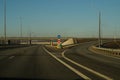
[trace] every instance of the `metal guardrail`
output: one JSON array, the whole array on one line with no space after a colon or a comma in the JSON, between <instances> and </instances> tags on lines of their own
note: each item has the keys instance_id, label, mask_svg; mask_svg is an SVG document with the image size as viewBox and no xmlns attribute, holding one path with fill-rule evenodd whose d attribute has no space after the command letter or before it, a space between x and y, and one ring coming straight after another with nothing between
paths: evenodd
<instances>
[{"instance_id":1,"label":"metal guardrail","mask_svg":"<svg viewBox=\"0 0 120 80\"><path fill-rule=\"evenodd\" d=\"M116 56L120 57L120 49L116 49L104 48L100 48L95 46L91 46L90 49L91 50L98 53L102 53L108 55Z\"/></svg>"}]
</instances>

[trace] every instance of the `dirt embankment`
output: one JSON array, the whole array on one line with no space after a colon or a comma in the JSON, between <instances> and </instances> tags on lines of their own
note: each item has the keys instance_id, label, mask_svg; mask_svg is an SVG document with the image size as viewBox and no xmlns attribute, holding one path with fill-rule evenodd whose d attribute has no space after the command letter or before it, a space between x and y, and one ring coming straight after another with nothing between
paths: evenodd
<instances>
[{"instance_id":1,"label":"dirt embankment","mask_svg":"<svg viewBox=\"0 0 120 80\"><path fill-rule=\"evenodd\" d=\"M101 46L104 48L109 48L116 49L120 49L120 41L113 41L105 43Z\"/></svg>"},{"instance_id":2,"label":"dirt embankment","mask_svg":"<svg viewBox=\"0 0 120 80\"><path fill-rule=\"evenodd\" d=\"M98 40L95 38L76 38L77 43L82 43L86 42Z\"/></svg>"}]
</instances>

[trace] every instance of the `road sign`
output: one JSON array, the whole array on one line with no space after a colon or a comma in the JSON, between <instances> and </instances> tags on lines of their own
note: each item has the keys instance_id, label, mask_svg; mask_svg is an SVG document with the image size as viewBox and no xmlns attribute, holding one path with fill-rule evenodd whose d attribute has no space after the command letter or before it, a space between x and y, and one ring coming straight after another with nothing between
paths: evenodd
<instances>
[{"instance_id":1,"label":"road sign","mask_svg":"<svg viewBox=\"0 0 120 80\"><path fill-rule=\"evenodd\" d=\"M57 35L58 40L57 41L57 48L62 48L61 39L60 40L61 36L62 35Z\"/></svg>"},{"instance_id":2,"label":"road sign","mask_svg":"<svg viewBox=\"0 0 120 80\"><path fill-rule=\"evenodd\" d=\"M58 35L57 38L60 39L61 37L61 35Z\"/></svg>"}]
</instances>

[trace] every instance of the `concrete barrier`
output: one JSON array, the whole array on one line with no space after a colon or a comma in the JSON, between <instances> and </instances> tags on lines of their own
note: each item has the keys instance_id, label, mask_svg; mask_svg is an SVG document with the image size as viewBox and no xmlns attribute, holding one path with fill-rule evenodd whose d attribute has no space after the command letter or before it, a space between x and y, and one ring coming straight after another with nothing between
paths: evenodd
<instances>
[{"instance_id":1,"label":"concrete barrier","mask_svg":"<svg viewBox=\"0 0 120 80\"><path fill-rule=\"evenodd\" d=\"M75 44L75 43L73 38L69 38L69 39L62 43L62 46L65 46Z\"/></svg>"},{"instance_id":2,"label":"concrete barrier","mask_svg":"<svg viewBox=\"0 0 120 80\"><path fill-rule=\"evenodd\" d=\"M120 57L120 49L115 49L105 48L101 48L94 46L92 46L88 49L91 50L93 52L107 55L115 56Z\"/></svg>"}]
</instances>

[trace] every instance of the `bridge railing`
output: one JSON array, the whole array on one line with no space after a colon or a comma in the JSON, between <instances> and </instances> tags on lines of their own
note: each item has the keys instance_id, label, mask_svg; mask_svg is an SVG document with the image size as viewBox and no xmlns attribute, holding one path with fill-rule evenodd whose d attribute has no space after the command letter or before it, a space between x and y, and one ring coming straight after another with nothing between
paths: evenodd
<instances>
[{"instance_id":1,"label":"bridge railing","mask_svg":"<svg viewBox=\"0 0 120 80\"><path fill-rule=\"evenodd\" d=\"M96 53L98 53L108 55L116 56L120 57L120 49L113 49L107 48L103 48L99 47L101 48L95 46L91 46L90 49L92 51Z\"/></svg>"}]
</instances>

